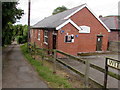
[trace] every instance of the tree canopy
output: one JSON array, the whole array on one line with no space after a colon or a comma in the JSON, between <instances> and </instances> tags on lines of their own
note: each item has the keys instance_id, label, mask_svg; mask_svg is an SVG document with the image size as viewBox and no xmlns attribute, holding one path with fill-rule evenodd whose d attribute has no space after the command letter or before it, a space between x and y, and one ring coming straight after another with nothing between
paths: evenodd
<instances>
[{"instance_id":1,"label":"tree canopy","mask_svg":"<svg viewBox=\"0 0 120 90\"><path fill-rule=\"evenodd\" d=\"M12 39L13 34L13 30L15 29L12 28L12 24L16 23L17 19L20 19L24 13L25 12L21 9L19 9L17 8L18 2L2 2L2 45L4 46L6 44L10 44Z\"/></svg>"},{"instance_id":2,"label":"tree canopy","mask_svg":"<svg viewBox=\"0 0 120 90\"><path fill-rule=\"evenodd\" d=\"M67 7L63 6L59 7L58 7L55 9L54 10L52 14L54 15L58 13L62 12L68 9Z\"/></svg>"}]
</instances>

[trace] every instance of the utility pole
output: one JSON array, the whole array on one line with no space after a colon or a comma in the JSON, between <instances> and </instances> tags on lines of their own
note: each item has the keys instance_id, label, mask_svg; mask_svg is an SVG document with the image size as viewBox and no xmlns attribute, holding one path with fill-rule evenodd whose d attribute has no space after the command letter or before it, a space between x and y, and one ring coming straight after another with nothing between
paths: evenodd
<instances>
[{"instance_id":1,"label":"utility pole","mask_svg":"<svg viewBox=\"0 0 120 90\"><path fill-rule=\"evenodd\" d=\"M30 12L31 4L31 0L29 0L28 3L28 38L27 42L28 40L27 44L27 48L29 49L30 36ZM28 50L28 51L29 51L30 50Z\"/></svg>"}]
</instances>

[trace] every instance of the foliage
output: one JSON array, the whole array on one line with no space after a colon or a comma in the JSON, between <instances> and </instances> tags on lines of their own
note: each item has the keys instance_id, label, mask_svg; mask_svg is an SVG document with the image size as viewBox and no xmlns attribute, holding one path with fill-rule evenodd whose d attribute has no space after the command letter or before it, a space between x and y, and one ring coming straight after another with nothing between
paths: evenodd
<instances>
[{"instance_id":1,"label":"foliage","mask_svg":"<svg viewBox=\"0 0 120 90\"><path fill-rule=\"evenodd\" d=\"M55 15L56 14L64 11L68 9L64 6L60 6L62 7L58 7L55 9L54 10L52 14Z\"/></svg>"},{"instance_id":2,"label":"foliage","mask_svg":"<svg viewBox=\"0 0 120 90\"><path fill-rule=\"evenodd\" d=\"M22 40L22 36L17 36L16 39L17 39L17 43L19 43L19 44L23 42L21 42Z\"/></svg>"},{"instance_id":3,"label":"foliage","mask_svg":"<svg viewBox=\"0 0 120 90\"><path fill-rule=\"evenodd\" d=\"M14 25L14 34L13 32L14 36L27 36L27 32L28 28L27 25L23 25L19 24L20 25Z\"/></svg>"},{"instance_id":4,"label":"foliage","mask_svg":"<svg viewBox=\"0 0 120 90\"><path fill-rule=\"evenodd\" d=\"M15 39L16 37L16 39L19 44L22 43L28 42L27 41L27 32L28 34L27 30L28 31L27 27L28 29L27 25L22 26L24 25L12 25L12 23L7 23L9 24L5 27L8 29L4 29L7 31L5 32L3 32L3 36L5 36L5 41L6 43L4 44L11 44L11 41ZM9 30L11 32L6 32Z\"/></svg>"},{"instance_id":5,"label":"foliage","mask_svg":"<svg viewBox=\"0 0 120 90\"><path fill-rule=\"evenodd\" d=\"M23 10L19 9L17 9L18 2L17 1L15 2L2 2L2 46L4 46L6 44L10 44L13 38L12 39L13 34L13 30L14 30L12 27L12 23L13 25L16 21L16 20L21 18L24 13Z\"/></svg>"},{"instance_id":6,"label":"foliage","mask_svg":"<svg viewBox=\"0 0 120 90\"><path fill-rule=\"evenodd\" d=\"M26 43L27 41L27 40L26 36L18 36L16 37L17 41L18 44Z\"/></svg>"},{"instance_id":7,"label":"foliage","mask_svg":"<svg viewBox=\"0 0 120 90\"><path fill-rule=\"evenodd\" d=\"M6 45L11 44L11 40L13 39L13 31L14 31L12 23L9 22L7 26L5 28L3 32L2 30L2 37L3 41L2 39L2 44L5 42Z\"/></svg>"},{"instance_id":8,"label":"foliage","mask_svg":"<svg viewBox=\"0 0 120 90\"><path fill-rule=\"evenodd\" d=\"M49 83L47 84L51 86L49 87L56 88L71 88L71 86L67 81L66 79L61 77L54 74L53 73L51 69L45 66L42 66L41 62L37 60L34 60L27 51L27 44L26 44L22 46L21 45L21 49L23 53L26 58L33 66L41 77Z\"/></svg>"},{"instance_id":9,"label":"foliage","mask_svg":"<svg viewBox=\"0 0 120 90\"><path fill-rule=\"evenodd\" d=\"M47 53L47 51L40 49L35 50L37 51L37 55L41 55L40 56L43 60L47 55L46 51Z\"/></svg>"},{"instance_id":10,"label":"foliage","mask_svg":"<svg viewBox=\"0 0 120 90\"><path fill-rule=\"evenodd\" d=\"M23 25L14 25L14 28L13 37L16 38L16 39L19 44L27 42L27 37L28 29L27 25L21 26Z\"/></svg>"}]
</instances>

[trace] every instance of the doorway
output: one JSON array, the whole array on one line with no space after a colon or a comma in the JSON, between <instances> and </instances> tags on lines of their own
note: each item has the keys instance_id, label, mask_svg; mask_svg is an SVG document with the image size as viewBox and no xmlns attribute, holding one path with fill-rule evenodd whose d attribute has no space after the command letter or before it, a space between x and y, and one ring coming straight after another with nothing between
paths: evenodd
<instances>
[{"instance_id":1,"label":"doorway","mask_svg":"<svg viewBox=\"0 0 120 90\"><path fill-rule=\"evenodd\" d=\"M102 42L103 36L97 36L97 40L96 47L96 51L102 51Z\"/></svg>"},{"instance_id":2,"label":"doorway","mask_svg":"<svg viewBox=\"0 0 120 90\"><path fill-rule=\"evenodd\" d=\"M56 35L53 35L53 49L56 49Z\"/></svg>"}]
</instances>

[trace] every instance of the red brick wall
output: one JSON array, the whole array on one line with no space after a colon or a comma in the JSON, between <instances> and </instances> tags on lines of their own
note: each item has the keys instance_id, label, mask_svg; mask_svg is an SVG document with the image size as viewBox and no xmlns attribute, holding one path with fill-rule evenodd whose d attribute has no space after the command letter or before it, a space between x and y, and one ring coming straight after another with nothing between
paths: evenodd
<instances>
[{"instance_id":1,"label":"red brick wall","mask_svg":"<svg viewBox=\"0 0 120 90\"><path fill-rule=\"evenodd\" d=\"M78 50L78 45L79 41L78 43L78 38L75 37L74 41L75 39L74 43L65 43L64 41L66 33L69 33L69 36L71 34L78 35L79 34L77 29L69 23L69 24L66 25L61 29L65 31L65 32L61 34L59 29L58 34L58 38L57 42L58 40L57 45L57 49L60 50L65 51L63 52L69 53L73 55L75 55Z\"/></svg>"},{"instance_id":2,"label":"red brick wall","mask_svg":"<svg viewBox=\"0 0 120 90\"><path fill-rule=\"evenodd\" d=\"M118 41L118 31L111 31L109 34L109 41Z\"/></svg>"},{"instance_id":3,"label":"red brick wall","mask_svg":"<svg viewBox=\"0 0 120 90\"><path fill-rule=\"evenodd\" d=\"M57 45L58 50L61 50L68 53L73 55L77 55L77 52L95 52L96 50L96 42L97 36L98 34L102 34L103 36L102 50L105 51L107 50L108 38L108 33L107 31L103 26L92 14L93 13L90 13L88 9L85 8L83 9L79 12L78 12L74 15L69 18L73 20L73 22L74 22L79 26L85 25L90 27L91 28L91 32L92 33L88 34L79 33L77 29L72 25L70 23L64 26L61 30L62 30L66 31L62 34L61 34L59 29L58 33L58 47ZM75 42L73 43L65 43L64 40L64 36L67 34L65 33L74 34L74 36L77 35L80 37L75 37Z\"/></svg>"},{"instance_id":4,"label":"red brick wall","mask_svg":"<svg viewBox=\"0 0 120 90\"><path fill-rule=\"evenodd\" d=\"M53 30L48 30L48 44L47 46L44 42L44 30L42 29L32 29L34 31L30 31L34 33L30 33L32 34L31 37L32 35L31 40L31 42L34 43L35 42L38 47L43 48L45 48L49 49L47 48L52 49L52 34ZM38 40L38 34L39 30L40 30L40 40Z\"/></svg>"}]
</instances>

